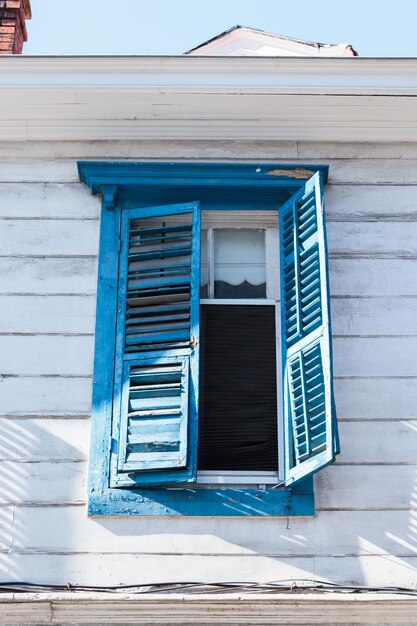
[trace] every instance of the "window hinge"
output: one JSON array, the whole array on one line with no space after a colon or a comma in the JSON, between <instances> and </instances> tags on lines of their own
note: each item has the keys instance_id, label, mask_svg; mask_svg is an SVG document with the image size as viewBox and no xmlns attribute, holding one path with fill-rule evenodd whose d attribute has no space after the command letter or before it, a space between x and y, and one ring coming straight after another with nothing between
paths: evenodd
<instances>
[{"instance_id":1,"label":"window hinge","mask_svg":"<svg viewBox=\"0 0 417 626\"><path fill-rule=\"evenodd\" d=\"M195 350L198 345L198 342L195 336L193 335L191 335L191 337L190 346L192 350Z\"/></svg>"}]
</instances>

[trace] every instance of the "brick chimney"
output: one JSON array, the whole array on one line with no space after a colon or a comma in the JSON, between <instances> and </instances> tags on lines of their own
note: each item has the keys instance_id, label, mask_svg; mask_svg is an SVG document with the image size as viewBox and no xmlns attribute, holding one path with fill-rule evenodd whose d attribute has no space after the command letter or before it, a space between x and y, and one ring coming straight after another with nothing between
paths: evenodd
<instances>
[{"instance_id":1,"label":"brick chimney","mask_svg":"<svg viewBox=\"0 0 417 626\"><path fill-rule=\"evenodd\" d=\"M22 54L23 43L27 41L27 33L25 21L31 18L31 13L30 0L0 0L0 55L15 54Z\"/></svg>"}]
</instances>

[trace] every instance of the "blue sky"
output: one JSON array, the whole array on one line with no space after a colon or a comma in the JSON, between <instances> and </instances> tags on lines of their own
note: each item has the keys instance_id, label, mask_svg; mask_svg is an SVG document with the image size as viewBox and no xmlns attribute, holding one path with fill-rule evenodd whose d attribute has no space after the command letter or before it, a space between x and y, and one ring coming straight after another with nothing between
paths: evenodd
<instances>
[{"instance_id":1,"label":"blue sky","mask_svg":"<svg viewBox=\"0 0 417 626\"><path fill-rule=\"evenodd\" d=\"M29 40L24 49L24 54L74 54L78 55L99 54L133 54L166 55L179 54L236 24L250 26L289 36L325 43L351 43L362 56L417 56L417 0L348 0L343 2L339 0L189 0L31 0L33 17L28 24Z\"/></svg>"}]
</instances>

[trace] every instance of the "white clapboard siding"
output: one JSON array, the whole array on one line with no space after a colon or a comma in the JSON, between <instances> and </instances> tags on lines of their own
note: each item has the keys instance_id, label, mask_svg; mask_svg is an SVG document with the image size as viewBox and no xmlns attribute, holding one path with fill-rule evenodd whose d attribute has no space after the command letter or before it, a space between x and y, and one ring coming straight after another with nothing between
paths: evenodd
<instances>
[{"instance_id":1,"label":"white clapboard siding","mask_svg":"<svg viewBox=\"0 0 417 626\"><path fill-rule=\"evenodd\" d=\"M60 463L40 462L0 461L0 504L11 503L35 503L39 504L44 502L57 504L70 502L82 503L86 501L86 463L73 461Z\"/></svg>"},{"instance_id":2,"label":"white clapboard siding","mask_svg":"<svg viewBox=\"0 0 417 626\"><path fill-rule=\"evenodd\" d=\"M415 186L397 186L337 185L327 185L325 192L325 201L327 221L386 221L411 221L417 219L417 200Z\"/></svg>"},{"instance_id":3,"label":"white clapboard siding","mask_svg":"<svg viewBox=\"0 0 417 626\"><path fill-rule=\"evenodd\" d=\"M97 256L98 250L99 222L95 220L0 220L0 250L2 256L15 255L21 256L30 255L37 255L46 256L51 255L68 256ZM18 240L19 246L15 245Z\"/></svg>"},{"instance_id":4,"label":"white clapboard siding","mask_svg":"<svg viewBox=\"0 0 417 626\"><path fill-rule=\"evenodd\" d=\"M91 375L92 371L94 344L94 336L68 336L60 335L54 336L37 335L33 336L0 336L0 372L4 375L29 375L33 376L42 375L71 375L82 376Z\"/></svg>"},{"instance_id":5,"label":"white clapboard siding","mask_svg":"<svg viewBox=\"0 0 417 626\"><path fill-rule=\"evenodd\" d=\"M417 377L379 377L375 378L369 377L355 378L335 378L334 386L338 418L344 419L408 419L415 419L417 415Z\"/></svg>"},{"instance_id":6,"label":"white clapboard siding","mask_svg":"<svg viewBox=\"0 0 417 626\"><path fill-rule=\"evenodd\" d=\"M340 438L343 443L341 454L337 459L338 463L375 464L401 463L414 465L417 472L417 421L397 420L393 421L386 421L340 422L339 427Z\"/></svg>"},{"instance_id":7,"label":"white clapboard siding","mask_svg":"<svg viewBox=\"0 0 417 626\"><path fill-rule=\"evenodd\" d=\"M287 585L294 581L312 582L324 580L370 586L407 586L414 589L417 585L414 573L417 567L417 557L390 557L386 555L351 557L303 557L225 556L220 559L216 556L140 555L123 554L119 555L87 554L62 555L13 553L3 557L4 577L11 581L20 581L28 571L33 572L32 579L34 583L43 583L46 571L51 583L62 584L63 579L73 584L92 585L147 584L158 582L192 582L281 581Z\"/></svg>"},{"instance_id":8,"label":"white clapboard siding","mask_svg":"<svg viewBox=\"0 0 417 626\"><path fill-rule=\"evenodd\" d=\"M59 507L16 507L14 520L16 539L13 546L16 551L111 553L161 554L250 555L298 556L303 555L345 555L392 554L398 556L415 556L415 543L417 539L417 531L410 531L417 521L417 511L400 510L381 513L377 511L321 511L319 516L314 518L293 518L289 521L285 518L247 518L244 523L239 518L207 518L204 522L204 533L195 533L196 524L195 519L180 516L170 518L170 533L166 533L166 520L162 518L136 518L134 525L130 518L106 519L86 518L83 507L70 505ZM114 537L115 533L118 538L115 551Z\"/></svg>"},{"instance_id":9,"label":"white clapboard siding","mask_svg":"<svg viewBox=\"0 0 417 626\"><path fill-rule=\"evenodd\" d=\"M314 158L314 163L330 165L330 173L329 180L330 184L375 184L406 185L417 184L417 159L408 159L404 160L392 159L322 159ZM0 182L18 182L79 183L77 168L75 159L1 159L0 164ZM260 157L259 163L267 165L268 161L276 165L277 160L283 163L306 164L303 160L293 158L287 159L277 157L271 148L271 154ZM202 150L196 150L195 156L189 160L203 161ZM241 161L252 159L252 156L240 153L234 158ZM166 161L166 157L162 154L154 160ZM177 154L172 160L182 160L181 154ZM130 160L138 160L138 156Z\"/></svg>"},{"instance_id":10,"label":"white clapboard siding","mask_svg":"<svg viewBox=\"0 0 417 626\"><path fill-rule=\"evenodd\" d=\"M8 581L22 581L29 570L32 574L32 582L43 583L47 571L50 583L60 583L64 580L73 584L96 585L140 584L160 582L175 582L180 580L186 582L246 581L255 580L266 582L271 580L288 579L314 578L314 557L284 557L276 559L262 556L231 556L220 559L216 556L180 556L120 554L121 555L91 554L55 555L47 554L25 554L13 553L2 558L3 575Z\"/></svg>"},{"instance_id":11,"label":"white clapboard siding","mask_svg":"<svg viewBox=\"0 0 417 626\"><path fill-rule=\"evenodd\" d=\"M45 296L0 296L0 333L57 333L90 334L94 333L95 323L95 296L55 296L51 295Z\"/></svg>"},{"instance_id":12,"label":"white clapboard siding","mask_svg":"<svg viewBox=\"0 0 417 626\"><path fill-rule=\"evenodd\" d=\"M88 453L90 428L88 419L61 419L57 418L45 419L9 419L1 418L0 423L0 461L12 460L24 462L32 461L55 462L68 460L73 461L86 460Z\"/></svg>"},{"instance_id":13,"label":"white clapboard siding","mask_svg":"<svg viewBox=\"0 0 417 626\"><path fill-rule=\"evenodd\" d=\"M30 257L14 258L7 258L0 258L0 294L90 294L95 295L97 283L97 258L34 258Z\"/></svg>"},{"instance_id":14,"label":"white clapboard siding","mask_svg":"<svg viewBox=\"0 0 417 626\"><path fill-rule=\"evenodd\" d=\"M13 507L9 507L0 507L0 553L9 550L12 545L13 541L13 524L14 512Z\"/></svg>"},{"instance_id":15,"label":"white clapboard siding","mask_svg":"<svg viewBox=\"0 0 417 626\"><path fill-rule=\"evenodd\" d=\"M92 382L91 376L83 378L62 377L54 375L47 377L0 377L0 415L21 416L37 415L70 417L89 414L91 410Z\"/></svg>"},{"instance_id":16,"label":"white clapboard siding","mask_svg":"<svg viewBox=\"0 0 417 626\"><path fill-rule=\"evenodd\" d=\"M401 298L333 298L331 302L332 326L333 335L358 335L362 336L371 335L417 335L417 298Z\"/></svg>"},{"instance_id":17,"label":"white clapboard siding","mask_svg":"<svg viewBox=\"0 0 417 626\"><path fill-rule=\"evenodd\" d=\"M409 142L394 142L386 143L380 142L376 143L370 142L359 143L341 142L322 142L298 141L297 146L299 158L318 159L400 159L413 159L417 158L417 143Z\"/></svg>"},{"instance_id":18,"label":"white clapboard siding","mask_svg":"<svg viewBox=\"0 0 417 626\"><path fill-rule=\"evenodd\" d=\"M327 227L328 245L329 254L339 254L355 256L359 255L367 257L371 256L386 255L397 257L417 257L417 222L406 223L402 222L330 222Z\"/></svg>"},{"instance_id":19,"label":"white clapboard siding","mask_svg":"<svg viewBox=\"0 0 417 626\"><path fill-rule=\"evenodd\" d=\"M28 183L24 184L16 183L0 183L0 218L21 218L44 219L52 218L61 219L99 219L100 209L100 200L91 194L85 186L76 183L72 184Z\"/></svg>"},{"instance_id":20,"label":"white clapboard siding","mask_svg":"<svg viewBox=\"0 0 417 626\"><path fill-rule=\"evenodd\" d=\"M417 466L407 465L372 465L366 466L348 465L335 464L316 474L316 505L318 509L374 509L378 510L395 509L417 509Z\"/></svg>"},{"instance_id":21,"label":"white clapboard siding","mask_svg":"<svg viewBox=\"0 0 417 626\"><path fill-rule=\"evenodd\" d=\"M417 376L417 337L376 337L345 338L337 337L333 339L334 361L334 372L336 376Z\"/></svg>"},{"instance_id":22,"label":"white clapboard siding","mask_svg":"<svg viewBox=\"0 0 417 626\"><path fill-rule=\"evenodd\" d=\"M330 278L330 291L333 296L417 296L417 263L417 259L392 258L388 259L380 258L334 258L330 256L329 262Z\"/></svg>"},{"instance_id":23,"label":"white clapboard siding","mask_svg":"<svg viewBox=\"0 0 417 626\"><path fill-rule=\"evenodd\" d=\"M135 140L130 138L129 141L91 141L87 142L77 141L53 142L41 141L21 142L0 142L0 159L33 159L37 158L44 159L60 158L73 159L101 159L122 160L126 159L145 160L157 158L165 160L181 159L196 159L196 141L157 141ZM206 160L210 159L223 160L243 158L252 159L263 159L267 156L276 162L283 159L290 159L297 160L297 142L291 141L268 142L260 141L224 141L220 142L199 143L197 159ZM393 156L386 146L387 153L386 158ZM417 157L417 150L410 157ZM352 156L347 154L348 159ZM330 156L326 154L324 158Z\"/></svg>"}]
</instances>

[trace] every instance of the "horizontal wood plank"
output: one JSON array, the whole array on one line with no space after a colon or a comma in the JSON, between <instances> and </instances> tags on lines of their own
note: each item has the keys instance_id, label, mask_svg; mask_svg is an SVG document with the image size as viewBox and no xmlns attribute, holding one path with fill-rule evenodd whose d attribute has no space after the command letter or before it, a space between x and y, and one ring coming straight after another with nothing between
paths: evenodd
<instances>
[{"instance_id":1,"label":"horizontal wood plank","mask_svg":"<svg viewBox=\"0 0 417 626\"><path fill-rule=\"evenodd\" d=\"M415 520L415 513L408 511L386 511L383 516L379 511L320 511L315 518L293 518L289 520L282 518L247 518L244 523L236 518L205 518L204 523L204 533L198 533L202 521L187 517L161 518L137 518L133 524L131 518L86 518L83 508L78 506L50 507L22 507L15 508L15 525L13 531L13 549L20 552L69 553L106 554L193 555L198 556L213 555L229 557L233 555L298 556L339 556L391 554L398 556L414 556L416 536L410 536L410 526ZM113 541L117 535L117 547Z\"/></svg>"},{"instance_id":2,"label":"horizontal wood plank","mask_svg":"<svg viewBox=\"0 0 417 626\"><path fill-rule=\"evenodd\" d=\"M24 257L22 258L0 258L0 294L80 294L95 295L97 282L97 258L42 258Z\"/></svg>"},{"instance_id":3,"label":"horizontal wood plank","mask_svg":"<svg viewBox=\"0 0 417 626\"><path fill-rule=\"evenodd\" d=\"M0 218L61 219L99 219L100 209L100 202L99 198L92 196L84 186L79 184L29 183L24 184L18 183L0 183ZM4 145L0 143L0 155Z\"/></svg>"},{"instance_id":4,"label":"horizontal wood plank","mask_svg":"<svg viewBox=\"0 0 417 626\"><path fill-rule=\"evenodd\" d=\"M89 334L94 333L95 325L95 297L67 296L0 296L0 333L56 333Z\"/></svg>"},{"instance_id":5,"label":"horizontal wood plank","mask_svg":"<svg viewBox=\"0 0 417 626\"><path fill-rule=\"evenodd\" d=\"M2 256L15 255L21 256L30 255L51 255L96 256L98 252L99 225L97 220L0 220L0 251Z\"/></svg>"},{"instance_id":6,"label":"horizontal wood plank","mask_svg":"<svg viewBox=\"0 0 417 626\"><path fill-rule=\"evenodd\" d=\"M366 336L379 335L383 336L410 335L417 335L417 298L345 298L341 297L331 299L332 331L334 335L355 336Z\"/></svg>"},{"instance_id":7,"label":"horizontal wood plank","mask_svg":"<svg viewBox=\"0 0 417 626\"><path fill-rule=\"evenodd\" d=\"M327 221L398 221L412 221L417 219L417 198L414 186L384 186L362 185L328 185L325 189L325 201Z\"/></svg>"},{"instance_id":8,"label":"horizontal wood plank","mask_svg":"<svg viewBox=\"0 0 417 626\"><path fill-rule=\"evenodd\" d=\"M316 505L318 509L373 509L377 510L398 509L417 509L416 493L417 481L417 467L409 465L374 466L341 465L336 463L321 471L316 474Z\"/></svg>"},{"instance_id":9,"label":"horizontal wood plank","mask_svg":"<svg viewBox=\"0 0 417 626\"><path fill-rule=\"evenodd\" d=\"M76 462L87 458L89 443L89 419L61 419L57 418L43 419L7 419L3 417L0 421L0 461L10 460L24 462L51 462L51 472L53 473L55 463L67 460Z\"/></svg>"},{"instance_id":10,"label":"horizontal wood plank","mask_svg":"<svg viewBox=\"0 0 417 626\"><path fill-rule=\"evenodd\" d=\"M33 572L33 583L44 583L46 574L49 582L53 584L113 585L124 584L146 584L176 582L251 582L285 581L288 586L294 581L303 583L325 580L356 585L381 586L400 586L416 588L415 570L417 566L417 557L388 557L384 555L353 557L296 557L233 556L219 560L218 556L168 556L126 555L78 554L74 555L22 554L13 553L3 558L5 577L12 582L22 580L25 572Z\"/></svg>"},{"instance_id":11,"label":"horizontal wood plank","mask_svg":"<svg viewBox=\"0 0 417 626\"><path fill-rule=\"evenodd\" d=\"M386 377L368 378L335 378L334 386L338 416L345 419L415 419L417 415L417 378Z\"/></svg>"},{"instance_id":12,"label":"horizontal wood plank","mask_svg":"<svg viewBox=\"0 0 417 626\"><path fill-rule=\"evenodd\" d=\"M34 415L49 415L66 417L68 416L87 415L91 412L92 378L74 378L54 376L52 377L4 377L1 381L0 392L0 415L20 416L24 417Z\"/></svg>"}]
</instances>

